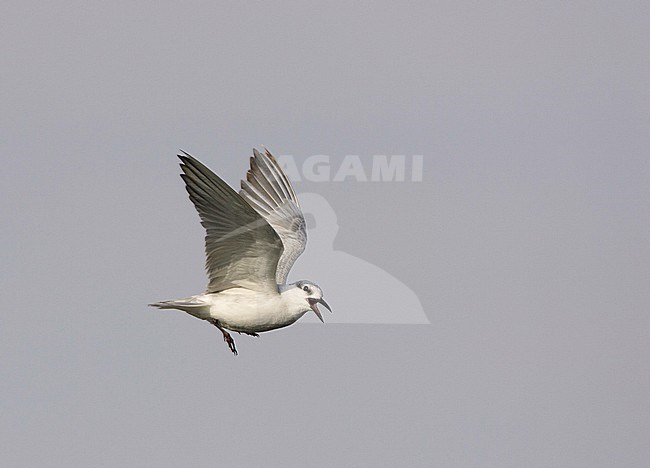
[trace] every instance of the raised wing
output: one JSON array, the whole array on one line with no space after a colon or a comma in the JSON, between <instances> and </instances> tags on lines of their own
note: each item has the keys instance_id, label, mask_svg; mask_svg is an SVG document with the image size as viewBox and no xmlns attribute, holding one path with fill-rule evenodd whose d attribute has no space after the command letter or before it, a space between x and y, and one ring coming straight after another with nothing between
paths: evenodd
<instances>
[{"instance_id":1,"label":"raised wing","mask_svg":"<svg viewBox=\"0 0 650 468\"><path fill-rule=\"evenodd\" d=\"M294 191L289 180L283 172L276 160L267 149L264 155L254 149L254 155L250 160L250 169L247 173L246 180L242 180L240 194L273 228L281 239L284 249L279 261L276 276L277 284L285 284L288 274L296 259L301 255L305 248L307 239L305 220Z\"/></svg>"},{"instance_id":2,"label":"raised wing","mask_svg":"<svg viewBox=\"0 0 650 468\"><path fill-rule=\"evenodd\" d=\"M187 191L201 218L201 223L206 230L205 245L206 257L206 268L209 279L207 293L213 293L238 286L260 291L277 291L276 274L277 266L283 250L281 239L272 227L226 183L209 169L187 153L183 152L179 156Z\"/></svg>"}]
</instances>

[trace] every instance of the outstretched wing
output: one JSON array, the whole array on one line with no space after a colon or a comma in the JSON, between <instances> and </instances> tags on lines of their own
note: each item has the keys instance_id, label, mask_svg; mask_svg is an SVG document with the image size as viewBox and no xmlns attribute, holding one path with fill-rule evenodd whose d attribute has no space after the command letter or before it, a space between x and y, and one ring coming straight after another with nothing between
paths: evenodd
<instances>
[{"instance_id":1,"label":"outstretched wing","mask_svg":"<svg viewBox=\"0 0 650 468\"><path fill-rule=\"evenodd\" d=\"M267 149L263 154L254 149L254 155L250 160L250 168L247 174L246 180L242 180L240 194L273 228L281 239L284 249L279 261L276 276L277 284L285 284L288 274L296 259L301 255L305 248L307 240L305 220L294 191L289 180L280 167L276 160Z\"/></svg>"},{"instance_id":2,"label":"outstretched wing","mask_svg":"<svg viewBox=\"0 0 650 468\"><path fill-rule=\"evenodd\" d=\"M207 290L208 294L239 286L260 291L272 291L277 292L276 271L283 249L281 239L272 227L226 183L209 169L189 154L183 152L177 156L181 159L182 178L185 182L187 191L201 218L201 223L206 230L205 244L206 258L206 268L209 280Z\"/></svg>"}]
</instances>

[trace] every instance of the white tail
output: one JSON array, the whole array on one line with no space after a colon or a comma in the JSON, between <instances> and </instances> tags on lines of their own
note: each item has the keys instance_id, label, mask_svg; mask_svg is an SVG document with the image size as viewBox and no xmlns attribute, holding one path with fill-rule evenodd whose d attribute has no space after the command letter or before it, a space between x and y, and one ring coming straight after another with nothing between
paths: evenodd
<instances>
[{"instance_id":1,"label":"white tail","mask_svg":"<svg viewBox=\"0 0 650 468\"><path fill-rule=\"evenodd\" d=\"M201 300L196 296L191 296L193 297L175 300L164 301L148 304L151 307L156 307L160 309L176 309L184 311L198 318L204 319L209 318L210 305Z\"/></svg>"}]
</instances>

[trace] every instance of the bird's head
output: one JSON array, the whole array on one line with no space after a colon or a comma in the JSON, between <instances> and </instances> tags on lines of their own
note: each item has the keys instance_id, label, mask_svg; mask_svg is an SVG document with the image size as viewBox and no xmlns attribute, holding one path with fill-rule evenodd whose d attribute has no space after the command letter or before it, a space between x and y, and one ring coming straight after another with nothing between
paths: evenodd
<instances>
[{"instance_id":1,"label":"bird's head","mask_svg":"<svg viewBox=\"0 0 650 468\"><path fill-rule=\"evenodd\" d=\"M323 318L317 304L320 303L331 312L332 312L331 308L323 298L323 293L320 287L311 281L305 280L301 280L289 286L297 289L298 294L307 302L310 309L314 311L314 312L321 321L324 322Z\"/></svg>"}]
</instances>

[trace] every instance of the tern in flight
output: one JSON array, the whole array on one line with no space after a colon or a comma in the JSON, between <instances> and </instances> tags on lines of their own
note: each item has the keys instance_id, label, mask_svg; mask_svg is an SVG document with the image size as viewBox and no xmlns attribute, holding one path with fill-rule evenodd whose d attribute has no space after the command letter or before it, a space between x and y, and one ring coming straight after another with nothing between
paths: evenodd
<instances>
[{"instance_id":1,"label":"tern in flight","mask_svg":"<svg viewBox=\"0 0 650 468\"><path fill-rule=\"evenodd\" d=\"M205 293L181 299L157 302L148 305L162 309L179 309L218 327L231 351L237 356L236 345L228 330L257 337L259 333L292 325L310 309L323 321L317 304L321 304L331 312L329 305L325 302L321 288L311 281L303 280L286 285L287 275L295 261L305 249L307 236L305 220L290 182L275 159L267 149L263 154L254 149L246 179L242 180L239 194L203 164L185 152L180 153L182 175L190 198L198 212L203 226L206 230L205 244L208 285Z\"/></svg>"}]
</instances>

